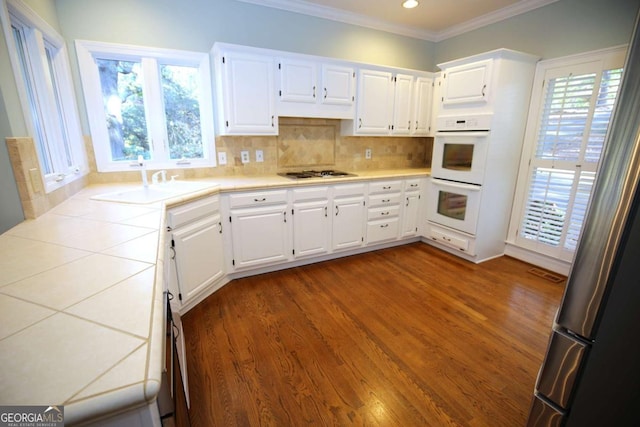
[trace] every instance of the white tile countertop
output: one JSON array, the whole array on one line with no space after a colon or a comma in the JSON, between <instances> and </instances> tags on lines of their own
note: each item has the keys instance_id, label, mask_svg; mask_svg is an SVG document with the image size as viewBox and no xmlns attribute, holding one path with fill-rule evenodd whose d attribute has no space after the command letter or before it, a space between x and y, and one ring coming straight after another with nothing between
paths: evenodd
<instances>
[{"instance_id":1,"label":"white tile countertop","mask_svg":"<svg viewBox=\"0 0 640 427\"><path fill-rule=\"evenodd\" d=\"M405 169L392 171L358 172L358 177L305 180L297 181L273 175L256 177L224 177L199 180L211 184L209 188L161 202L146 204L119 203L91 200L92 196L125 188L134 188L140 184L91 185L35 220L27 220L0 235L0 385L0 405L64 405L66 425L93 420L105 415L147 405L157 397L164 358L164 319L162 234L165 207L216 192L222 192L316 184L320 182L335 183L367 179L429 175L429 169Z\"/></svg>"}]
</instances>

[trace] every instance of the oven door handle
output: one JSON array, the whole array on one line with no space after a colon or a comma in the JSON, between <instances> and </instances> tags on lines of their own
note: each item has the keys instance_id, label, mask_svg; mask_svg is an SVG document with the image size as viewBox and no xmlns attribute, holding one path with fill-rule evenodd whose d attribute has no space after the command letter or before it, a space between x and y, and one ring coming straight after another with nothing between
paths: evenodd
<instances>
[{"instance_id":1,"label":"oven door handle","mask_svg":"<svg viewBox=\"0 0 640 427\"><path fill-rule=\"evenodd\" d=\"M478 185L461 183L443 180L436 178L432 178L432 182L437 185L446 186L465 190L476 191L480 191L482 186Z\"/></svg>"}]
</instances>

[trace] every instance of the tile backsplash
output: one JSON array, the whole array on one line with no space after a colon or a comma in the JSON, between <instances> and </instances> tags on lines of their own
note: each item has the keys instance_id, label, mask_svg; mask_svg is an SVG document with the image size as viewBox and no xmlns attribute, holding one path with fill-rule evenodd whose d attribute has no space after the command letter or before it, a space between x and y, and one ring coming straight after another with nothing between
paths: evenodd
<instances>
[{"instance_id":1,"label":"tile backsplash","mask_svg":"<svg viewBox=\"0 0 640 427\"><path fill-rule=\"evenodd\" d=\"M177 175L182 179L202 178L220 176L275 174L279 172L317 168L335 169L354 172L366 170L375 170L429 167L431 163L431 156L433 137L390 137L344 136L340 134L341 120L279 117L280 136L216 136L216 152L226 152L227 164L209 168L185 169L168 170L168 176ZM139 172L97 173L96 169L92 145L87 137L87 154L90 161L90 183L126 182L139 180ZM249 151L250 163L241 163L241 151ZM256 149L263 152L264 162L256 162ZM365 159L365 149L371 149L372 159ZM286 154L290 150L295 150L295 155ZM331 144L331 133L335 140Z\"/></svg>"},{"instance_id":2,"label":"tile backsplash","mask_svg":"<svg viewBox=\"0 0 640 427\"><path fill-rule=\"evenodd\" d=\"M340 132L341 120L279 117L280 136L226 136L218 137L216 144L217 151L227 152L228 164L224 166L218 166L215 175L227 175L244 174L248 175L324 167L349 171L426 167L430 166L433 137L418 137L414 138L396 137L342 136ZM242 164L239 153L244 150L250 151L250 163ZM264 163L255 163L255 150L264 150ZM365 149L371 149L372 159L365 159ZM332 134L334 142L329 141Z\"/></svg>"}]
</instances>

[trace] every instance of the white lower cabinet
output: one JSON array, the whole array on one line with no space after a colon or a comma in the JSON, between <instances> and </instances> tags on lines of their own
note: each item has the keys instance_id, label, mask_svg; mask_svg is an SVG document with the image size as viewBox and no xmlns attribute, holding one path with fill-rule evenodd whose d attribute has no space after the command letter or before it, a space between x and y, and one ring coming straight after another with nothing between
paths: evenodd
<instances>
[{"instance_id":1,"label":"white lower cabinet","mask_svg":"<svg viewBox=\"0 0 640 427\"><path fill-rule=\"evenodd\" d=\"M234 192L223 196L223 216L230 225L230 233L226 233L225 243L230 254L227 269L240 273L254 269L262 269L296 261L331 255L342 251L357 250L368 245L386 244L405 238L415 238L418 234L418 223L423 179L417 178L323 185L303 185L292 188L251 192Z\"/></svg>"},{"instance_id":2,"label":"white lower cabinet","mask_svg":"<svg viewBox=\"0 0 640 427\"><path fill-rule=\"evenodd\" d=\"M364 225L366 220L365 205L365 184L342 184L333 187L333 197L331 214L332 216L332 250L336 251L361 247L364 243Z\"/></svg>"},{"instance_id":3,"label":"white lower cabinet","mask_svg":"<svg viewBox=\"0 0 640 427\"><path fill-rule=\"evenodd\" d=\"M404 196L403 194L404 200L402 208L401 238L406 238L418 235L421 196L421 192L425 187L421 179L410 179L405 181Z\"/></svg>"},{"instance_id":4,"label":"white lower cabinet","mask_svg":"<svg viewBox=\"0 0 640 427\"><path fill-rule=\"evenodd\" d=\"M174 296L174 304L178 312L193 302L196 297L202 294L225 275L221 218L219 210L219 197L215 195L167 210L167 216L168 286L170 291Z\"/></svg>"},{"instance_id":5,"label":"white lower cabinet","mask_svg":"<svg viewBox=\"0 0 640 427\"><path fill-rule=\"evenodd\" d=\"M232 241L232 264L235 269L242 269L267 265L288 261L291 253L290 234L289 230L291 217L287 200L287 190L271 191L235 194L230 195L230 218Z\"/></svg>"},{"instance_id":6,"label":"white lower cabinet","mask_svg":"<svg viewBox=\"0 0 640 427\"><path fill-rule=\"evenodd\" d=\"M400 223L399 219L400 211L400 204L402 197L403 181L397 180L393 181L376 181L369 184L366 243L373 244L391 240L395 240L399 238Z\"/></svg>"},{"instance_id":7,"label":"white lower cabinet","mask_svg":"<svg viewBox=\"0 0 640 427\"><path fill-rule=\"evenodd\" d=\"M314 187L301 189L292 190L293 196L292 220L293 224L293 245L292 254L296 259L325 254L330 251L330 235L331 218L329 214L328 186L318 188Z\"/></svg>"},{"instance_id":8,"label":"white lower cabinet","mask_svg":"<svg viewBox=\"0 0 640 427\"><path fill-rule=\"evenodd\" d=\"M218 213L210 217L200 220L171 232L174 265L178 279L178 299L183 303L187 302L224 274L224 264L221 250L222 246L221 225L220 214Z\"/></svg>"}]
</instances>

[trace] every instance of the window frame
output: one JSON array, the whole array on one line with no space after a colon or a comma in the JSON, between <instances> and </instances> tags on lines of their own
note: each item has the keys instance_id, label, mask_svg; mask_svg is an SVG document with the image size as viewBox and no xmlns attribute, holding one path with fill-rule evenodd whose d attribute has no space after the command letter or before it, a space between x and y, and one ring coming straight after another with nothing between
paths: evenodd
<instances>
[{"instance_id":1,"label":"window frame","mask_svg":"<svg viewBox=\"0 0 640 427\"><path fill-rule=\"evenodd\" d=\"M543 107L545 101L546 87L545 80L549 78L563 75L563 70L576 70L580 72L593 71L596 75L596 89L600 87L603 71L612 69L623 68L627 46L623 45L575 55L538 62L536 69L525 133L520 165L508 234L507 243L523 250L566 262L572 262L575 251L567 248L563 244L556 247L531 239L520 236L520 229L523 223L534 166ZM557 160L537 160L537 167L546 167L560 171L569 170L574 171L574 179L580 180L581 172L589 172L596 173L599 162L592 162L580 161L578 167L568 167L573 161ZM567 196L571 198L566 214L570 215L575 207L573 199L578 191L572 193ZM588 118L588 129L590 132L593 117L591 113ZM563 226L562 241L570 226ZM597 90L594 90L592 98L597 99ZM592 104L589 109L594 109Z\"/></svg>"},{"instance_id":2,"label":"window frame","mask_svg":"<svg viewBox=\"0 0 640 427\"><path fill-rule=\"evenodd\" d=\"M163 155L158 158L144 161L144 167L154 170L163 169L174 169L216 166L215 155L215 141L212 90L210 65L208 53L82 40L76 40L75 44L88 119L90 127L98 172L112 172L136 170L142 168L138 161L113 161L108 133L106 125L102 91L96 58L140 62L143 68L143 92L148 136L154 152ZM204 155L202 159L170 159L166 134L166 128L159 65L169 65L197 67L199 72L199 80L201 96L198 100L200 109L201 133ZM156 144L159 139L163 141L161 146Z\"/></svg>"},{"instance_id":3,"label":"window frame","mask_svg":"<svg viewBox=\"0 0 640 427\"><path fill-rule=\"evenodd\" d=\"M0 11L0 18L3 27L27 133L34 141L45 192L49 193L87 175L89 171L69 61L68 51L62 36L23 2L16 0L5 0ZM24 42L23 54L28 69L24 73L14 34L14 27L18 28ZM33 110L37 110L38 119L37 124L33 117ZM51 172L46 173L47 163L52 167ZM70 153L71 165L66 161ZM29 82L22 77L26 74ZM39 144L45 148L44 153Z\"/></svg>"}]
</instances>

